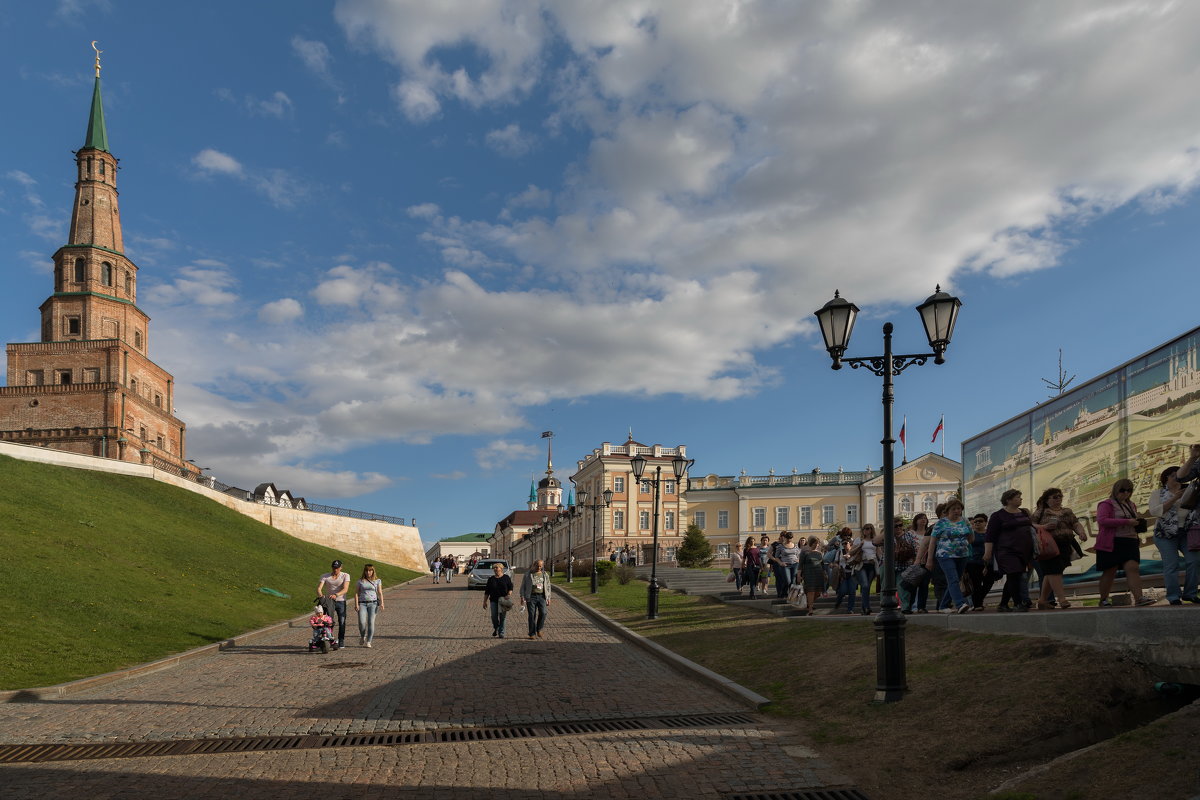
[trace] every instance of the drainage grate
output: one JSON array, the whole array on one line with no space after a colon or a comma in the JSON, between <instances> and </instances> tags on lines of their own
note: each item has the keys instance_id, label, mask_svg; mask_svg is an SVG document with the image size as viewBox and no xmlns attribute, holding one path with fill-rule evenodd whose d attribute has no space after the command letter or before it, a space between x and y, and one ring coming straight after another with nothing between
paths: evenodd
<instances>
[{"instance_id":1,"label":"drainage grate","mask_svg":"<svg viewBox=\"0 0 1200 800\"><path fill-rule=\"evenodd\" d=\"M366 662L338 662L319 666L320 669L337 669L358 668L366 665Z\"/></svg>"},{"instance_id":2,"label":"drainage grate","mask_svg":"<svg viewBox=\"0 0 1200 800\"><path fill-rule=\"evenodd\" d=\"M727 796L727 800L869 800L868 796L855 788L841 789L801 790L796 791L739 793Z\"/></svg>"},{"instance_id":3,"label":"drainage grate","mask_svg":"<svg viewBox=\"0 0 1200 800\"><path fill-rule=\"evenodd\" d=\"M155 756L211 754L324 748L495 741L665 728L743 725L755 723L755 717L745 714L718 714L714 715L686 715L673 717L612 719L540 724L531 726L463 728L416 731L329 735L325 734L199 739L151 742L16 744L0 745L0 763L21 763L128 758ZM794 797L810 800L806 795L744 795L755 800L789 800ZM858 795L828 795L829 800L865 800ZM813 794L811 800L826 800Z\"/></svg>"}]
</instances>

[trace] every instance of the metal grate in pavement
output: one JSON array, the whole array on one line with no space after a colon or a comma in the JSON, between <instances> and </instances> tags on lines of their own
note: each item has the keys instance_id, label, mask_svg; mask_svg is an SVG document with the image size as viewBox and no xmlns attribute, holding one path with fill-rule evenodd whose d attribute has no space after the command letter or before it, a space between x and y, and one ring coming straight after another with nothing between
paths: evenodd
<instances>
[{"instance_id":1,"label":"metal grate in pavement","mask_svg":"<svg viewBox=\"0 0 1200 800\"><path fill-rule=\"evenodd\" d=\"M0 745L0 763L22 763L230 753L340 747L383 746L510 740L624 731L694 727L708 727L755 724L757 718L748 714L725 714L689 715L655 718L630 718L548 723L525 726L460 728L402 732L218 738L147 742L16 744ZM790 800L794 795L762 795L760 800ZM828 800L863 800L857 796L830 796ZM745 796L759 800L760 795ZM814 795L812 800L825 800Z\"/></svg>"},{"instance_id":2,"label":"metal grate in pavement","mask_svg":"<svg viewBox=\"0 0 1200 800\"><path fill-rule=\"evenodd\" d=\"M727 800L870 800L867 795L855 788L839 789L804 790L777 792L757 792L732 794L727 796Z\"/></svg>"},{"instance_id":3,"label":"metal grate in pavement","mask_svg":"<svg viewBox=\"0 0 1200 800\"><path fill-rule=\"evenodd\" d=\"M319 666L320 669L341 669L356 668L365 666L367 662L337 662Z\"/></svg>"}]
</instances>

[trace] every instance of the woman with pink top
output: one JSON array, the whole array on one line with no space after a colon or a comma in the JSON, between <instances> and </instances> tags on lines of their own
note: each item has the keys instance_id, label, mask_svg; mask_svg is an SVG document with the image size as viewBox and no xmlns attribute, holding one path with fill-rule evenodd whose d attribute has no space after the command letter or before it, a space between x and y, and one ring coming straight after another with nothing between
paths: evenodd
<instances>
[{"instance_id":1,"label":"woman with pink top","mask_svg":"<svg viewBox=\"0 0 1200 800\"><path fill-rule=\"evenodd\" d=\"M1111 607L1110 591L1118 569L1124 569L1128 586L1133 596L1135 605L1152 605L1155 601L1142 596L1140 574L1139 533L1147 531L1147 523L1138 513L1135 505L1132 501L1133 483L1128 479L1120 479L1114 484L1109 498L1100 502L1097 509L1098 532L1095 538L1096 568L1102 572L1099 582L1100 607Z\"/></svg>"}]
</instances>

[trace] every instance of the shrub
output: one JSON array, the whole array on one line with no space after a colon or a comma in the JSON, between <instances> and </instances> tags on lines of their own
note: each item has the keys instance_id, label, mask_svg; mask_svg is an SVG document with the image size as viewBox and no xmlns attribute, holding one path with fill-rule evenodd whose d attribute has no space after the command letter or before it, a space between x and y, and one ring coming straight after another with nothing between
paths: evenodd
<instances>
[{"instance_id":1,"label":"shrub","mask_svg":"<svg viewBox=\"0 0 1200 800\"><path fill-rule=\"evenodd\" d=\"M618 563L613 571L617 580L620 585L626 585L632 581L636 576L636 572L635 568L627 564L622 565Z\"/></svg>"},{"instance_id":2,"label":"shrub","mask_svg":"<svg viewBox=\"0 0 1200 800\"><path fill-rule=\"evenodd\" d=\"M599 560L597 564L597 570L598 584L605 585L613 578L614 570L618 565L606 559L604 560Z\"/></svg>"},{"instance_id":3,"label":"shrub","mask_svg":"<svg viewBox=\"0 0 1200 800\"><path fill-rule=\"evenodd\" d=\"M693 523L687 527L684 539L676 554L676 559L681 567L690 568L700 568L709 566L714 558L713 548L700 528Z\"/></svg>"}]
</instances>

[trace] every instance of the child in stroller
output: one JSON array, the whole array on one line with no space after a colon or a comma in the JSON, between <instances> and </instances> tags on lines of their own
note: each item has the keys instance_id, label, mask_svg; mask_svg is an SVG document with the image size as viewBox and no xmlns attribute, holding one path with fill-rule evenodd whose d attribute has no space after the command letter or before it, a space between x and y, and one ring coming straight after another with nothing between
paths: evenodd
<instances>
[{"instance_id":1,"label":"child in stroller","mask_svg":"<svg viewBox=\"0 0 1200 800\"><path fill-rule=\"evenodd\" d=\"M337 643L333 633L333 619L326 611L318 598L309 622L312 629L312 636L308 645L309 652L319 649L323 653L327 653L332 649L337 650Z\"/></svg>"}]
</instances>

